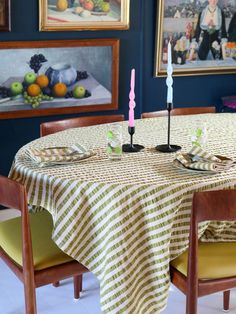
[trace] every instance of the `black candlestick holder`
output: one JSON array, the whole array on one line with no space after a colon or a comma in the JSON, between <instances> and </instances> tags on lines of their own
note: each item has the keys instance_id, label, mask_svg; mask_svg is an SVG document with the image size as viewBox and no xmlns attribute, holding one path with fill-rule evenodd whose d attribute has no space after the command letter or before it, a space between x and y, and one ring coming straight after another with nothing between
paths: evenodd
<instances>
[{"instance_id":1,"label":"black candlestick holder","mask_svg":"<svg viewBox=\"0 0 236 314\"><path fill-rule=\"evenodd\" d=\"M130 143L128 144L124 144L122 147L123 152L138 152L143 149L144 149L144 146L137 144L133 144L133 136L135 132L135 127L128 127L128 131L130 135Z\"/></svg>"},{"instance_id":2,"label":"black candlestick holder","mask_svg":"<svg viewBox=\"0 0 236 314\"><path fill-rule=\"evenodd\" d=\"M172 103L167 103L168 117L168 129L167 140L167 144L160 145L156 146L156 150L161 151L159 152L170 153L175 152L181 149L181 146L175 145L170 145L170 119L171 111L173 108L173 107Z\"/></svg>"}]
</instances>

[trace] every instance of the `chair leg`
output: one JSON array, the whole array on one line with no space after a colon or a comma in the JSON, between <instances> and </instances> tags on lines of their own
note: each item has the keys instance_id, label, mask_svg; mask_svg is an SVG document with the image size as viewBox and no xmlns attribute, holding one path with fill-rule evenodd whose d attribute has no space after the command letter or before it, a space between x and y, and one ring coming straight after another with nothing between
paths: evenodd
<instances>
[{"instance_id":1,"label":"chair leg","mask_svg":"<svg viewBox=\"0 0 236 314\"><path fill-rule=\"evenodd\" d=\"M35 288L33 288L29 289L25 284L24 290L25 294L25 304L26 314L37 314L36 301L36 295Z\"/></svg>"},{"instance_id":2,"label":"chair leg","mask_svg":"<svg viewBox=\"0 0 236 314\"><path fill-rule=\"evenodd\" d=\"M192 295L190 291L189 295L188 293L186 297L187 298L186 303L186 314L197 314L197 296L193 294Z\"/></svg>"},{"instance_id":3,"label":"chair leg","mask_svg":"<svg viewBox=\"0 0 236 314\"><path fill-rule=\"evenodd\" d=\"M60 286L60 282L58 281L56 282L54 282L53 285L55 287L59 287Z\"/></svg>"},{"instance_id":4,"label":"chair leg","mask_svg":"<svg viewBox=\"0 0 236 314\"><path fill-rule=\"evenodd\" d=\"M223 310L224 312L228 312L229 310L230 294L230 290L226 290L228 291L224 291L223 294Z\"/></svg>"},{"instance_id":5,"label":"chair leg","mask_svg":"<svg viewBox=\"0 0 236 314\"><path fill-rule=\"evenodd\" d=\"M80 292L81 292L83 288L82 284L83 280L83 275L81 273L80 277L81 275L80 284Z\"/></svg>"},{"instance_id":6,"label":"chair leg","mask_svg":"<svg viewBox=\"0 0 236 314\"><path fill-rule=\"evenodd\" d=\"M77 275L75 276L74 277L74 297L75 299L79 299L80 295L80 291L82 291L82 275Z\"/></svg>"}]
</instances>

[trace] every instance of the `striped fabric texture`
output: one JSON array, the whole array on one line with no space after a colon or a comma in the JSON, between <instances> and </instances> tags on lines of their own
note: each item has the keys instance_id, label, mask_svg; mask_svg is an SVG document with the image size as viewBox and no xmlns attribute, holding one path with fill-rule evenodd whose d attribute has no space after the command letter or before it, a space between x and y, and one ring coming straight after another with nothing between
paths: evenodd
<instances>
[{"instance_id":1,"label":"striped fabric texture","mask_svg":"<svg viewBox=\"0 0 236 314\"><path fill-rule=\"evenodd\" d=\"M62 250L88 267L100 279L101 295L101 310L103 314L158 314L166 307L170 282L169 273L169 261L183 252L188 247L189 225L190 213L193 193L197 191L236 188L236 171L235 167L223 172L211 174L199 172L190 172L173 167L174 154L164 154L155 150L156 145L165 144L167 137L167 117L150 119L135 120L134 142L145 146L144 150L138 153L124 153L120 161L110 161L106 154L106 126L102 125L72 129L38 139L21 148L17 154L9 176L24 184L28 193L28 200L31 205L47 209L52 215L54 223L53 239ZM206 115L176 116L171 117L171 143L181 145L183 153L191 149L191 131L200 123L206 123L208 134L208 142L205 150L213 155L223 155L235 160L236 154L236 114L204 114ZM47 147L70 146L77 143L94 151L95 155L79 163L40 168L25 156L29 148L41 149ZM236 223L212 222L205 222L200 225L199 236L203 241L236 240ZM126 120L122 125L124 143L129 143L128 125Z\"/></svg>"},{"instance_id":2,"label":"striped fabric texture","mask_svg":"<svg viewBox=\"0 0 236 314\"><path fill-rule=\"evenodd\" d=\"M218 172L225 171L229 170L234 164L234 161L231 159L225 159L227 158L220 159L220 158L208 153L200 147L198 146L193 146L189 152L190 153L184 154L179 153L176 155L176 159L183 165L187 168L199 170L214 171Z\"/></svg>"},{"instance_id":3,"label":"striped fabric texture","mask_svg":"<svg viewBox=\"0 0 236 314\"><path fill-rule=\"evenodd\" d=\"M39 149L35 148L30 148L26 149L25 154L30 160L34 162L40 167L50 166L70 162L75 162L89 157L94 154L92 152L87 150L82 146L77 143L69 147L52 147Z\"/></svg>"}]
</instances>

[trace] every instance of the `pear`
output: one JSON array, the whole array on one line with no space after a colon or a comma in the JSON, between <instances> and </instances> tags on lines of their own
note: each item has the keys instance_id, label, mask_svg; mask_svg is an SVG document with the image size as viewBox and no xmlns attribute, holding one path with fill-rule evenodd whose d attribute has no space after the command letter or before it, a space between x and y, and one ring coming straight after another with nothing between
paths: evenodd
<instances>
[{"instance_id":1,"label":"pear","mask_svg":"<svg viewBox=\"0 0 236 314\"><path fill-rule=\"evenodd\" d=\"M68 7L68 1L66 0L57 0L57 2L56 6L58 11L65 11Z\"/></svg>"}]
</instances>

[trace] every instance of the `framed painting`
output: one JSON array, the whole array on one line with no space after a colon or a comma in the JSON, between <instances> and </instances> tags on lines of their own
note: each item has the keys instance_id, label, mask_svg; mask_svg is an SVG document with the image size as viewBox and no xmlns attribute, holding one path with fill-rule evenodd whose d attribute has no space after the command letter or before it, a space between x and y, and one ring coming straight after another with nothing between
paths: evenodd
<instances>
[{"instance_id":1,"label":"framed painting","mask_svg":"<svg viewBox=\"0 0 236 314\"><path fill-rule=\"evenodd\" d=\"M110 110L118 109L119 53L119 39L90 39L88 40L75 40L11 42L0 42L0 119L15 118L49 115L63 114Z\"/></svg>"},{"instance_id":2,"label":"framed painting","mask_svg":"<svg viewBox=\"0 0 236 314\"><path fill-rule=\"evenodd\" d=\"M39 29L42 31L56 31L79 30L104 30L115 29L120 30L129 28L129 14L130 0L39 0L40 10L39 9L40 19Z\"/></svg>"},{"instance_id":3,"label":"framed painting","mask_svg":"<svg viewBox=\"0 0 236 314\"><path fill-rule=\"evenodd\" d=\"M10 31L10 0L0 0L0 31Z\"/></svg>"},{"instance_id":4,"label":"framed painting","mask_svg":"<svg viewBox=\"0 0 236 314\"><path fill-rule=\"evenodd\" d=\"M236 73L236 2L229 0L189 0L185 1L179 0L160 0L157 14L156 37L155 68L154 72L156 76L165 76L167 67L167 47L169 40L171 43L173 71L173 75L177 76L219 74Z\"/></svg>"}]
</instances>

